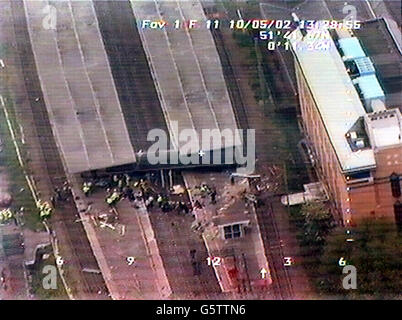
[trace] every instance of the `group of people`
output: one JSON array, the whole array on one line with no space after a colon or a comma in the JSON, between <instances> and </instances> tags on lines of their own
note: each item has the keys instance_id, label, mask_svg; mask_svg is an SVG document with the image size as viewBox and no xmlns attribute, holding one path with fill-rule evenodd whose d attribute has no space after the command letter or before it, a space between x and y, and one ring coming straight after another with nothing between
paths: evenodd
<instances>
[{"instance_id":1,"label":"group of people","mask_svg":"<svg viewBox=\"0 0 402 320\"><path fill-rule=\"evenodd\" d=\"M199 193L200 191L202 197L204 198L207 196L210 198L211 204L216 204L217 192L215 187L211 187L204 183L199 186L195 186L194 190L199 190Z\"/></svg>"},{"instance_id":2,"label":"group of people","mask_svg":"<svg viewBox=\"0 0 402 320\"><path fill-rule=\"evenodd\" d=\"M163 212L167 212L175 210L177 213L182 214L180 213L188 214L190 211L190 206L184 202L182 201L174 201L170 200L167 196L159 194L157 198L157 202L159 207Z\"/></svg>"},{"instance_id":3,"label":"group of people","mask_svg":"<svg viewBox=\"0 0 402 320\"><path fill-rule=\"evenodd\" d=\"M82 185L82 191L87 198L98 188L106 190L105 202L110 206L115 206L121 199L128 199L131 203L137 199L151 199L154 192L147 181L143 179L134 182L132 178L129 174L116 174L110 177L98 179L85 180Z\"/></svg>"},{"instance_id":4,"label":"group of people","mask_svg":"<svg viewBox=\"0 0 402 320\"><path fill-rule=\"evenodd\" d=\"M117 205L122 199L127 199L131 202L135 202L137 200L143 200L147 209L153 208L156 204L163 212L175 211L180 214L182 213L187 214L191 212L191 205L183 201L175 201L168 195L158 193L151 187L151 183L146 179L135 180L129 174L117 174L110 177L98 179L89 179L84 181L82 185L82 191L86 197L90 197L93 192L98 189L106 190L105 202L112 207Z\"/></svg>"},{"instance_id":5,"label":"group of people","mask_svg":"<svg viewBox=\"0 0 402 320\"><path fill-rule=\"evenodd\" d=\"M58 203L66 201L68 201L71 194L71 189L67 181L65 182L64 182L62 187L56 187L54 190L53 194L50 199L51 203L54 209L56 207Z\"/></svg>"},{"instance_id":6,"label":"group of people","mask_svg":"<svg viewBox=\"0 0 402 320\"><path fill-rule=\"evenodd\" d=\"M42 220L46 219L50 217L53 211L53 209L47 201L44 201L38 200L36 205L39 210L39 215Z\"/></svg>"},{"instance_id":7,"label":"group of people","mask_svg":"<svg viewBox=\"0 0 402 320\"><path fill-rule=\"evenodd\" d=\"M127 199L131 202L135 202L137 200L143 201L147 209L153 208L156 204L163 212L168 212L175 211L179 214L189 214L192 210L191 204L181 199L176 200L174 197L169 194L161 193L156 192L151 186L151 183L146 179L134 179L128 174L116 174L112 176L100 178L94 177L84 180L82 187L82 191L88 198L95 190L100 189L106 190L105 202L112 207L117 205L122 199ZM215 205L217 198L217 189L204 183L193 188L204 198L209 197L211 203ZM193 205L197 208L202 208L202 203L197 199Z\"/></svg>"}]
</instances>

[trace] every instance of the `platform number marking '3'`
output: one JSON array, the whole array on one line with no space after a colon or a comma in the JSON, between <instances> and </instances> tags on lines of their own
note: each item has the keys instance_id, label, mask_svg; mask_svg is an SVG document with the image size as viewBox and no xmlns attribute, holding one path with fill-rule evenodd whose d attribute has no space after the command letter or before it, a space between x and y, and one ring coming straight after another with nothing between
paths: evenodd
<instances>
[{"instance_id":1,"label":"platform number marking '3'","mask_svg":"<svg viewBox=\"0 0 402 320\"><path fill-rule=\"evenodd\" d=\"M291 266L292 264L292 258L290 257L284 257L284 262L285 260L284 266Z\"/></svg>"}]
</instances>

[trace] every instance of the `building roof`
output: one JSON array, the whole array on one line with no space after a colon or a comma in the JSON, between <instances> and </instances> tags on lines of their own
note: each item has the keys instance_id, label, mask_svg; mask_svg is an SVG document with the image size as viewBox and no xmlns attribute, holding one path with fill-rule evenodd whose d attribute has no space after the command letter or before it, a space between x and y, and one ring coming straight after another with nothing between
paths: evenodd
<instances>
[{"instance_id":1,"label":"building roof","mask_svg":"<svg viewBox=\"0 0 402 320\"><path fill-rule=\"evenodd\" d=\"M360 29L354 30L355 35L358 37L365 51L372 61L375 67L377 76L386 96L386 104L387 108L392 108L396 107L402 110L402 59L400 47L401 31L397 28L392 28L390 23L382 18L376 20L368 21L363 23Z\"/></svg>"},{"instance_id":2,"label":"building roof","mask_svg":"<svg viewBox=\"0 0 402 320\"><path fill-rule=\"evenodd\" d=\"M171 155L178 150L184 155L197 155L201 152L225 149L229 150L242 144L219 58L211 32L204 28L197 28L190 31L184 28L164 30L155 30L139 28L137 33L124 27L124 23L112 18L110 24L119 23L119 33L113 27L105 28L105 20L102 16L103 7L90 1L56 1L54 5L57 11L57 27L53 30L48 30L42 26L43 15L42 10L47 3L43 0L33 1L24 1L28 29L37 69L49 118L59 151L68 172L74 173L135 163L140 166L141 157L153 143L147 141L151 128L157 134L167 133L170 143L166 147L160 144L161 151ZM128 7L113 8L113 14L120 10L130 13L132 27L135 27L134 13L140 22L148 18L152 21L177 18L182 21L191 19L206 20L201 4L197 1L183 3L169 2L157 4L149 1L125 3ZM204 129L208 129L212 139L203 139ZM140 43L133 44L129 37L138 37ZM147 56L139 54L143 47ZM100 28L99 17L103 24Z\"/></svg>"},{"instance_id":3,"label":"building roof","mask_svg":"<svg viewBox=\"0 0 402 320\"><path fill-rule=\"evenodd\" d=\"M290 39L293 51L304 75L315 100L332 145L336 153L341 167L343 171L352 171L376 166L373 149L365 149L354 152L351 148L345 136L348 131L358 119L366 114L365 110L350 77L347 73L344 63L332 39L329 35L327 30L308 30L307 33L316 32L327 33L325 38L329 43L329 48L326 50L309 49L319 41L324 40L314 40L314 36L310 37L303 37L299 29L295 29L293 36Z\"/></svg>"},{"instance_id":4,"label":"building roof","mask_svg":"<svg viewBox=\"0 0 402 320\"><path fill-rule=\"evenodd\" d=\"M362 76L357 78L354 80L358 85L361 91L364 98L367 99L372 99L377 98L384 97L384 93L380 85L376 76L377 75L365 75L367 76Z\"/></svg>"},{"instance_id":5,"label":"building roof","mask_svg":"<svg viewBox=\"0 0 402 320\"><path fill-rule=\"evenodd\" d=\"M368 130L370 137L370 139L374 147L379 148L391 146L396 145L402 143L402 118L401 113L399 109L395 108L395 109L384 110L366 115L365 120L367 123Z\"/></svg>"},{"instance_id":6,"label":"building roof","mask_svg":"<svg viewBox=\"0 0 402 320\"><path fill-rule=\"evenodd\" d=\"M344 54L344 58L347 60L351 59L355 59L367 56L361 47L361 46L358 39L355 37L347 37L349 38L345 38L339 39L339 45L342 50Z\"/></svg>"},{"instance_id":7,"label":"building roof","mask_svg":"<svg viewBox=\"0 0 402 320\"><path fill-rule=\"evenodd\" d=\"M364 75L373 74L375 73L375 70L372 62L370 58L368 57L362 57L354 60L355 63L360 75Z\"/></svg>"}]
</instances>

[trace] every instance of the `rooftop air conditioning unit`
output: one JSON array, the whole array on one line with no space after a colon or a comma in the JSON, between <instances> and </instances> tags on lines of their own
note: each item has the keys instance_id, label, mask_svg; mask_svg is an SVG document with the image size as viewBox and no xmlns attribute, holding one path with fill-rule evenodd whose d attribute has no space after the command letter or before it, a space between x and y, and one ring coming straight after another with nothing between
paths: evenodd
<instances>
[{"instance_id":1,"label":"rooftop air conditioning unit","mask_svg":"<svg viewBox=\"0 0 402 320\"><path fill-rule=\"evenodd\" d=\"M360 139L356 140L355 144L357 148L361 149L365 147L365 144L363 139Z\"/></svg>"}]
</instances>

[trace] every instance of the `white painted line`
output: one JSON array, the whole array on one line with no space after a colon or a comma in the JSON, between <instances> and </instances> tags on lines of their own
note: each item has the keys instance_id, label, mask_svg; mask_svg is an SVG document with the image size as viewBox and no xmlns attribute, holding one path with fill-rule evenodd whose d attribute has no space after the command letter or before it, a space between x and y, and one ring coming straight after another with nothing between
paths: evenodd
<instances>
[{"instance_id":1,"label":"white painted line","mask_svg":"<svg viewBox=\"0 0 402 320\"><path fill-rule=\"evenodd\" d=\"M377 17L369 1L367 0L365 0L366 4L367 4L368 8L374 19L378 18Z\"/></svg>"},{"instance_id":2,"label":"white painted line","mask_svg":"<svg viewBox=\"0 0 402 320\"><path fill-rule=\"evenodd\" d=\"M0 65L3 69L5 66L3 59L0 59Z\"/></svg>"}]
</instances>

